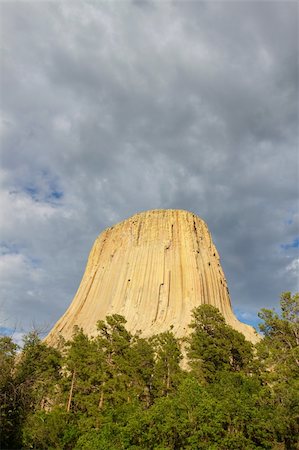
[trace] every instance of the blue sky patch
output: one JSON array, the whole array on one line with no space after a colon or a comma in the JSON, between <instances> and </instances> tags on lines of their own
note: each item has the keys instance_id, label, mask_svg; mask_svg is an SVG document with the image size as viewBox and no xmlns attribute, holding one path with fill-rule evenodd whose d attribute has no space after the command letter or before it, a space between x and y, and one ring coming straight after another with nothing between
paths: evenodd
<instances>
[{"instance_id":1,"label":"blue sky patch","mask_svg":"<svg viewBox=\"0 0 299 450\"><path fill-rule=\"evenodd\" d=\"M233 310L235 311L234 312L238 320L239 320L242 322L252 326L259 332L259 325L261 322L257 314L252 313L248 313L240 310L237 308Z\"/></svg>"},{"instance_id":2,"label":"blue sky patch","mask_svg":"<svg viewBox=\"0 0 299 450\"><path fill-rule=\"evenodd\" d=\"M61 191L54 191L50 194L50 198L59 199L61 199L63 196L63 192Z\"/></svg>"},{"instance_id":3,"label":"blue sky patch","mask_svg":"<svg viewBox=\"0 0 299 450\"><path fill-rule=\"evenodd\" d=\"M28 194L32 199L37 200L38 193L38 189L30 186L26 186L24 189L24 192Z\"/></svg>"},{"instance_id":4,"label":"blue sky patch","mask_svg":"<svg viewBox=\"0 0 299 450\"><path fill-rule=\"evenodd\" d=\"M293 248L299 248L299 237L298 237L294 239L292 243L284 244L281 245L281 248L284 248L282 249L287 250Z\"/></svg>"},{"instance_id":5,"label":"blue sky patch","mask_svg":"<svg viewBox=\"0 0 299 450\"><path fill-rule=\"evenodd\" d=\"M10 336L14 334L15 330L11 328L4 327L0 327L0 335L5 336Z\"/></svg>"},{"instance_id":6,"label":"blue sky patch","mask_svg":"<svg viewBox=\"0 0 299 450\"><path fill-rule=\"evenodd\" d=\"M22 186L22 191L28 195L36 202L43 202L55 204L63 198L64 194L63 190L59 186L59 182L57 178L49 173L47 170L43 170L34 176L34 180Z\"/></svg>"}]
</instances>

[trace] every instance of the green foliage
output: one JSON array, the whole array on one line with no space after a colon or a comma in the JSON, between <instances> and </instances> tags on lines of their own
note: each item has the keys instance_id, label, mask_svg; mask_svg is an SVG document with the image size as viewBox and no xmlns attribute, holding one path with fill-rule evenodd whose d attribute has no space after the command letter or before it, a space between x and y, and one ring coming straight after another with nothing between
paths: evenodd
<instances>
[{"instance_id":1,"label":"green foliage","mask_svg":"<svg viewBox=\"0 0 299 450\"><path fill-rule=\"evenodd\" d=\"M47 346L41 342L36 332L30 332L24 339L24 343L22 351L18 356L16 353L17 347L10 338L4 337L0 339L0 355L1 369L0 373L1 399L1 430L1 446L9 448L19 448L22 441L22 433L26 426L26 421L31 412L53 406L56 400L56 395L55 391L57 383L60 379L61 357L59 352L55 349Z\"/></svg>"},{"instance_id":2,"label":"green foliage","mask_svg":"<svg viewBox=\"0 0 299 450\"><path fill-rule=\"evenodd\" d=\"M270 449L275 441L275 431L271 425L272 415L271 410L261 398L262 388L257 380L249 378L241 374L224 372L217 382L205 387L199 384L195 378L186 376L180 385L175 395L159 398L151 408L147 410L140 411L129 417L126 427L119 431L125 448L196 449L255 449L259 448Z\"/></svg>"},{"instance_id":3,"label":"green foliage","mask_svg":"<svg viewBox=\"0 0 299 450\"><path fill-rule=\"evenodd\" d=\"M65 449L72 450L79 434L77 424L72 415L59 408L55 407L49 413L44 410L40 410L29 416L23 427L23 444L24 448L28 448L40 450Z\"/></svg>"},{"instance_id":4,"label":"green foliage","mask_svg":"<svg viewBox=\"0 0 299 450\"><path fill-rule=\"evenodd\" d=\"M155 369L154 350L152 345L148 340L135 336L132 342L131 349L131 361L132 371L130 377L130 382L128 388L128 392L130 392L130 402L136 404L136 403L145 408L147 408L152 404L153 398L153 374Z\"/></svg>"},{"instance_id":5,"label":"green foliage","mask_svg":"<svg viewBox=\"0 0 299 450\"><path fill-rule=\"evenodd\" d=\"M171 330L148 339L133 335L125 329L126 320L121 316L113 315L98 323L98 335L90 339L81 329L75 329L73 339L61 346L61 352L42 343L35 332L25 337L23 351L17 356L17 347L10 338L0 337L0 400L1 426L5 431L1 433L1 448L86 450L151 449L169 450L185 449L234 450L275 449L296 450L297 446L299 408L298 341L298 294L283 293L281 300L281 313L262 309L260 316L264 322L260 327L266 337L254 348L240 334L227 325L218 310L208 305L204 305L194 310L190 336L183 348ZM186 357L188 357L189 370L182 370L182 361L187 365Z\"/></svg>"},{"instance_id":6,"label":"green foliage","mask_svg":"<svg viewBox=\"0 0 299 450\"><path fill-rule=\"evenodd\" d=\"M271 395L270 400L273 408L277 413L275 420L278 435L288 449L296 449L299 445L298 441L299 431L299 293L292 295L289 291L281 294L280 306L281 310L279 314L273 310L262 309L258 316L264 321L260 326L261 331L263 332L265 337L257 346L257 353L262 381L271 387Z\"/></svg>"},{"instance_id":7,"label":"green foliage","mask_svg":"<svg viewBox=\"0 0 299 450\"><path fill-rule=\"evenodd\" d=\"M182 358L181 350L178 341L170 330L155 336L149 340L153 347L155 356L155 363L152 382L152 390L155 397L162 397L176 390L178 386L182 372L180 365Z\"/></svg>"},{"instance_id":8,"label":"green foliage","mask_svg":"<svg viewBox=\"0 0 299 450\"><path fill-rule=\"evenodd\" d=\"M19 388L20 396L20 400L22 404L22 409L24 418L30 409L51 407L55 402L55 390L56 384L60 378L61 362L61 357L60 352L56 349L48 346L41 341L36 332L30 332L24 339L24 345L16 366L15 375L15 380Z\"/></svg>"},{"instance_id":9,"label":"green foliage","mask_svg":"<svg viewBox=\"0 0 299 450\"><path fill-rule=\"evenodd\" d=\"M249 368L253 358L253 351L252 346L249 342L245 340L244 336L226 324L223 317L217 308L210 305L203 305L193 310L193 320L190 325L192 332L190 336L187 340L187 354L190 361L190 365L194 372L199 378L210 382L214 380L218 372L224 370L237 372L242 370L245 371Z\"/></svg>"},{"instance_id":10,"label":"green foliage","mask_svg":"<svg viewBox=\"0 0 299 450\"><path fill-rule=\"evenodd\" d=\"M258 348L263 359L267 367L275 366L276 371L274 374L278 371L280 377L288 378L291 372L299 376L299 293L292 296L290 292L286 292L281 295L281 313L279 314L272 310L266 309L262 309L258 316L265 322L260 325L260 330L266 335Z\"/></svg>"},{"instance_id":11,"label":"green foliage","mask_svg":"<svg viewBox=\"0 0 299 450\"><path fill-rule=\"evenodd\" d=\"M97 349L96 343L85 334L82 329L75 329L72 341L66 343L66 351L64 357L63 366L64 376L61 383L62 390L61 391L62 395L61 399L67 411L72 411L78 413L94 414L97 408L96 406L99 399L99 386L102 376L102 358Z\"/></svg>"},{"instance_id":12,"label":"green foliage","mask_svg":"<svg viewBox=\"0 0 299 450\"><path fill-rule=\"evenodd\" d=\"M133 340L133 336L126 330L125 325L126 321L122 316L115 314L106 318L106 322L102 321L98 321L98 327L99 335L96 340L99 351L103 354L103 378L101 388L100 409L113 406L115 407L124 403L132 401L132 381L135 368L132 363L134 352L132 348Z\"/></svg>"},{"instance_id":13,"label":"green foliage","mask_svg":"<svg viewBox=\"0 0 299 450\"><path fill-rule=\"evenodd\" d=\"M0 410L1 438L1 443L4 448L18 443L18 431L19 427L16 427L18 420L19 401L18 400L18 390L14 380L14 370L16 357L17 345L13 342L11 337L3 336L0 339Z\"/></svg>"}]
</instances>

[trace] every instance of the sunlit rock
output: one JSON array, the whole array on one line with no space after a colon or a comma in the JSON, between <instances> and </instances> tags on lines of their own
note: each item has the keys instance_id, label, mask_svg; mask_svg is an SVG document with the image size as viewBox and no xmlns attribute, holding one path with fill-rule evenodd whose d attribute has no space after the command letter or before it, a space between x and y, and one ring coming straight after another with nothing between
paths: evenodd
<instances>
[{"instance_id":1,"label":"sunlit rock","mask_svg":"<svg viewBox=\"0 0 299 450\"><path fill-rule=\"evenodd\" d=\"M78 290L69 308L59 320L46 338L48 343L55 344L61 334L66 339L72 338L73 328L76 324L90 335L95 334L97 321L115 313L125 316L127 323L127 329L133 332L140 330L144 338L167 330L172 326L176 336L182 337L187 334L193 308L205 303L216 306L224 316L227 323L237 330L243 333L248 340L255 342L259 339L254 329L250 326L239 322L233 314L226 280L220 262L218 253L213 243L207 226L204 221L190 212L179 210L154 210L140 213L106 230L96 239L89 256L85 272Z\"/></svg>"}]
</instances>

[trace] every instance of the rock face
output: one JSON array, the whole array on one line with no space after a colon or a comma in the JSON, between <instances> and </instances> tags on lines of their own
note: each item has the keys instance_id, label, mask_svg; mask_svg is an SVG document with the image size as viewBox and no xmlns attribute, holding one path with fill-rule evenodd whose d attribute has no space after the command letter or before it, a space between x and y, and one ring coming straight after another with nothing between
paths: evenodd
<instances>
[{"instance_id":1,"label":"rock face","mask_svg":"<svg viewBox=\"0 0 299 450\"><path fill-rule=\"evenodd\" d=\"M45 340L51 344L55 344L60 334L67 339L72 338L73 328L76 324L90 335L95 334L97 321L115 313L125 316L127 323L127 329L133 332L140 330L145 337L168 330L172 325L175 336L182 337L187 334L193 308L205 303L216 306L224 316L227 323L244 334L247 339L255 343L259 338L253 328L238 321L232 311L227 284L220 262L219 256L205 222L190 212L179 210L153 210L137 214L100 234L96 240L89 256L85 272L78 290L69 308L56 324Z\"/></svg>"}]
</instances>

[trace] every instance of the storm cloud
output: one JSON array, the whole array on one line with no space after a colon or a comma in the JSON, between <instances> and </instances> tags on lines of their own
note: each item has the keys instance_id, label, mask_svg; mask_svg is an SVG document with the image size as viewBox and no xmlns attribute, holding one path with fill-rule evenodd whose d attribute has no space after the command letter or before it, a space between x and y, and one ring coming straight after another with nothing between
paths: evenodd
<instances>
[{"instance_id":1,"label":"storm cloud","mask_svg":"<svg viewBox=\"0 0 299 450\"><path fill-rule=\"evenodd\" d=\"M137 1L82 2L1 2L1 40L3 44L1 64L1 241L0 326L4 329L28 330L33 323L50 327L67 308L78 287L92 242L103 229L140 211L157 208L174 208L191 210L207 222L220 255L229 286L234 309L240 319L255 324L260 307L277 307L280 293L285 290L298 290L298 247L299 225L298 198L298 3L290 1L230 1L226 2L176 1Z\"/></svg>"}]
</instances>

